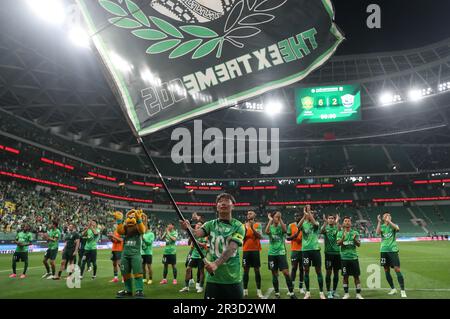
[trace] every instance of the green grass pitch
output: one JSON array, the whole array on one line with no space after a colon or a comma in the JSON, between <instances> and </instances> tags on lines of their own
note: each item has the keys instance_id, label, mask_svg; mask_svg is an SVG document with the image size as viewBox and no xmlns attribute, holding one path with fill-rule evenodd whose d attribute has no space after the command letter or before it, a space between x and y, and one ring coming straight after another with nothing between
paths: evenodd
<instances>
[{"instance_id":1,"label":"green grass pitch","mask_svg":"<svg viewBox=\"0 0 450 319\"><path fill-rule=\"evenodd\" d=\"M62 298L66 299L79 298L114 298L117 291L124 288L122 283L108 283L113 274L109 251L98 251L98 271L96 280L91 279L90 273L86 273L79 289L68 289L65 280L57 281L41 279L44 269L42 263L43 253L36 253L30 254L30 263L27 279L13 279L7 278L11 272L11 255L0 255L0 298ZM409 242L399 244L402 273L404 274L408 298L450 298L450 274L449 270L450 260L450 242ZM178 285L171 285L172 274L169 268L169 284L163 286L158 283L162 277L162 266L161 262L162 248L154 248L153 266L154 276L152 285L145 285L145 292L146 298L155 298L174 299L178 298L187 299L203 298L203 294L198 294L191 289L191 293L181 293L177 292L184 286L184 262L188 249L187 247L177 247L178 275ZM366 270L368 264L379 264L379 244L363 243L359 251L362 278L363 296L367 298L387 298L396 299L400 298L398 294L392 297L387 295L388 287L383 273L381 273L381 289L368 289L366 283L368 274ZM263 245L262 258L262 290L269 298L273 298L271 275L267 268L267 245ZM311 271L311 286L312 298L318 298L317 281L315 272ZM253 270L250 272L249 298L256 298ZM287 298L284 278L280 277L280 285L283 298ZM352 277L350 281L351 297L355 295ZM338 292L342 297L342 276L340 278ZM18 274L22 272L23 263L18 263ZM59 268L61 253L58 253L57 263ZM399 287L394 273L394 284ZM297 296L302 297L297 291Z\"/></svg>"}]
</instances>

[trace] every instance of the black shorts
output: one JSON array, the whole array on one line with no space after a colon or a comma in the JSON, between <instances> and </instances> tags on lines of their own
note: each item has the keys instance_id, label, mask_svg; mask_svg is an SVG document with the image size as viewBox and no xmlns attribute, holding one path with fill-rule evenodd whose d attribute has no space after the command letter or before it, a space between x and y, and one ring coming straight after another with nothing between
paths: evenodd
<instances>
[{"instance_id":1,"label":"black shorts","mask_svg":"<svg viewBox=\"0 0 450 319\"><path fill-rule=\"evenodd\" d=\"M151 266L152 262L152 255L142 255L142 260L143 264L150 264Z\"/></svg>"},{"instance_id":2,"label":"black shorts","mask_svg":"<svg viewBox=\"0 0 450 319\"><path fill-rule=\"evenodd\" d=\"M168 264L172 265L176 265L176 255L174 254L172 255L163 255L162 262L163 264L168 265Z\"/></svg>"},{"instance_id":3,"label":"black shorts","mask_svg":"<svg viewBox=\"0 0 450 319\"><path fill-rule=\"evenodd\" d=\"M119 261L121 260L122 252L120 251L112 251L111 257L110 260L113 261Z\"/></svg>"},{"instance_id":4,"label":"black shorts","mask_svg":"<svg viewBox=\"0 0 450 319\"><path fill-rule=\"evenodd\" d=\"M302 251L291 251L291 264L295 262L300 263L301 265L302 261Z\"/></svg>"},{"instance_id":5,"label":"black shorts","mask_svg":"<svg viewBox=\"0 0 450 319\"><path fill-rule=\"evenodd\" d=\"M381 252L381 256L380 261L381 266L386 267L394 268L395 267L400 267L400 261L398 252Z\"/></svg>"},{"instance_id":6,"label":"black shorts","mask_svg":"<svg viewBox=\"0 0 450 319\"><path fill-rule=\"evenodd\" d=\"M84 251L83 260L85 260L89 263L90 262L96 263L97 257L97 250L86 250Z\"/></svg>"},{"instance_id":7,"label":"black shorts","mask_svg":"<svg viewBox=\"0 0 450 319\"><path fill-rule=\"evenodd\" d=\"M76 256L74 256L74 249L70 249L68 250L64 249L62 253L62 260L66 260L68 262L73 262L75 260Z\"/></svg>"},{"instance_id":8,"label":"black shorts","mask_svg":"<svg viewBox=\"0 0 450 319\"><path fill-rule=\"evenodd\" d=\"M278 271L278 270L282 271L286 269L288 269L288 265L286 255L269 255L268 258L268 266L269 270L274 271Z\"/></svg>"},{"instance_id":9,"label":"black shorts","mask_svg":"<svg viewBox=\"0 0 450 319\"><path fill-rule=\"evenodd\" d=\"M28 252L15 252L13 256L13 259L17 262L28 262Z\"/></svg>"},{"instance_id":10,"label":"black shorts","mask_svg":"<svg viewBox=\"0 0 450 319\"><path fill-rule=\"evenodd\" d=\"M194 248L191 247L191 248L187 256L186 257L185 263L185 267L187 267L190 259L191 259L192 253L194 249Z\"/></svg>"},{"instance_id":11,"label":"black shorts","mask_svg":"<svg viewBox=\"0 0 450 319\"><path fill-rule=\"evenodd\" d=\"M341 258L339 253L337 254L333 254L325 253L325 267L327 270L334 269L338 270L341 269Z\"/></svg>"},{"instance_id":12,"label":"black shorts","mask_svg":"<svg viewBox=\"0 0 450 319\"><path fill-rule=\"evenodd\" d=\"M345 276L360 276L360 271L359 260L357 259L355 260L342 260L341 267L342 265L342 275Z\"/></svg>"},{"instance_id":13,"label":"black shorts","mask_svg":"<svg viewBox=\"0 0 450 319\"><path fill-rule=\"evenodd\" d=\"M206 285L204 298L207 299L243 299L243 289L241 283L233 284L223 284L211 283L207 282Z\"/></svg>"},{"instance_id":14,"label":"black shorts","mask_svg":"<svg viewBox=\"0 0 450 319\"><path fill-rule=\"evenodd\" d=\"M303 266L306 267L308 266L321 267L321 257L320 250L312 250L310 251L302 251L303 262Z\"/></svg>"},{"instance_id":15,"label":"black shorts","mask_svg":"<svg viewBox=\"0 0 450 319\"><path fill-rule=\"evenodd\" d=\"M190 258L188 262L188 267L201 269L202 268L205 266L203 260L200 258Z\"/></svg>"},{"instance_id":16,"label":"black shorts","mask_svg":"<svg viewBox=\"0 0 450 319\"><path fill-rule=\"evenodd\" d=\"M259 268L261 266L260 257L260 252L258 251L244 251L243 254L242 265L244 268L247 267Z\"/></svg>"},{"instance_id":17,"label":"black shorts","mask_svg":"<svg viewBox=\"0 0 450 319\"><path fill-rule=\"evenodd\" d=\"M47 249L46 254L45 252L44 258L52 260L52 261L56 259L58 251L58 249Z\"/></svg>"}]
</instances>

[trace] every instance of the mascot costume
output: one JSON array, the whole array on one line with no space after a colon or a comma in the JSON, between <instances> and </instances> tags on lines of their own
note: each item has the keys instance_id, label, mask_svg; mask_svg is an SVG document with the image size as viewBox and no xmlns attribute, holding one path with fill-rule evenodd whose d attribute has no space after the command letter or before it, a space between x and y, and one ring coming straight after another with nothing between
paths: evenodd
<instances>
[{"instance_id":1,"label":"mascot costume","mask_svg":"<svg viewBox=\"0 0 450 319\"><path fill-rule=\"evenodd\" d=\"M125 221L122 212L115 212L114 216L117 226L116 230L124 239L124 243L121 261L121 270L125 285L125 289L118 292L116 296L118 298L133 297L133 291L132 284L133 278L135 283L135 298L144 298L143 289L143 277L141 251L142 239L142 235L146 233L147 217L142 210L138 210L132 209L126 215Z\"/></svg>"}]
</instances>

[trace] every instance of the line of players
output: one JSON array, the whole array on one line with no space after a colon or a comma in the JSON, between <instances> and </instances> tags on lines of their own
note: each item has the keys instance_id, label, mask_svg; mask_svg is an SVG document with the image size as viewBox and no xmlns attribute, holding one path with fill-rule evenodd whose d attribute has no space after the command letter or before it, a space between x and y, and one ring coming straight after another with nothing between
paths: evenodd
<instances>
[{"instance_id":1,"label":"line of players","mask_svg":"<svg viewBox=\"0 0 450 319\"><path fill-rule=\"evenodd\" d=\"M299 291L305 295L304 299L311 299L309 274L312 265L315 269L318 281L320 299L332 299L339 297L336 293L339 280L339 271L342 270L344 295L343 299L349 299L349 276L353 277L355 282L357 299L364 299L361 294L360 271L357 249L361 244L359 233L352 229L352 222L350 217L344 217L341 226L338 215L323 216L324 223L321 227L309 205L305 205L303 214L295 213L295 222L286 226L281 217L281 212L274 212L268 215L268 222L263 232L269 236L268 266L272 274L272 281L276 299L280 297L278 277L280 271L283 275L291 298L295 299L294 284L299 270ZM378 215L378 223L376 231L381 237L381 254L380 263L384 267L386 278L391 289L389 295L397 294L389 269L394 268L401 290L401 297L406 297L403 275L400 270L399 250L396 240L396 235L399 231L398 225L394 224L390 214L386 212L382 217ZM249 210L245 224L246 232L243 247L243 265L244 271L243 280L244 296L248 296L249 269L254 268L258 298L264 298L261 291L260 256L262 232L260 224L255 221L256 213ZM319 242L320 235L324 236L325 252L326 286L328 294L326 298L323 289L322 260ZM287 251L285 245L285 239L291 242L291 273L287 261ZM330 286L333 273L333 287ZM302 287L304 283L306 290Z\"/></svg>"},{"instance_id":2,"label":"line of players","mask_svg":"<svg viewBox=\"0 0 450 319\"><path fill-rule=\"evenodd\" d=\"M325 242L325 251L326 285L329 298L335 298L339 277L339 270L342 269L343 279L344 299L349 298L348 278L353 275L355 281L357 296L361 300L360 270L356 248L360 246L359 234L351 228L351 219L345 216L343 224L339 225L339 216L330 215L325 218L322 228L316 220L309 204L304 208L303 215L296 214L294 223L286 226L281 218L281 212L274 212L268 215L268 222L264 231L269 237L268 265L272 275L272 280L276 298L280 298L278 276L279 270L284 276L289 290L288 295L295 299L294 286L298 270L300 292L305 294L305 299L311 298L309 276L310 266L314 267L317 274L320 298L325 299L323 291L323 281L319 236L323 234ZM46 234L41 234L49 243L43 262L47 272L41 277L56 280L61 279L61 274L67 266L75 264L78 255L82 279L86 266L93 266L92 278L95 279L97 268L97 243L100 231L93 219L79 235L74 225L70 224L64 239L66 243L63 249L61 267L57 275L55 273L55 261L58 249L58 241L61 235L56 221ZM261 291L260 256L262 233L260 224L255 221L256 215L253 211L248 211L242 243L243 247L243 296L248 296L249 268L254 268L258 298L264 298ZM394 267L401 289L401 296L406 297L403 277L400 271L396 234L399 230L398 226L392 223L390 214L386 213L382 217L378 217L377 233L382 236L381 251L381 263L385 270L386 278L391 288L390 295L397 293L389 269ZM174 279L172 284L177 284L176 253L176 240L178 235L173 224L169 224L164 235L166 243L163 254L164 269L161 284L167 284L168 266L171 265ZM193 268L197 268L196 292L202 292L205 280L205 264L196 250L191 248L186 260L185 287L179 292L189 292L189 285L193 280ZM25 278L28 265L28 247L31 243L32 237L28 226L24 224L24 230L18 233L16 239L17 247L13 257L11 279L16 277L16 263L20 261L26 262L21 278ZM150 231L143 235L143 246L141 252L143 260L144 282L152 285L152 244L156 236ZM116 233L107 234L113 242L112 257L114 277L110 282L118 282L118 277L123 239ZM202 232L204 228L201 216L195 214L189 226L196 231ZM290 274L286 256L285 239L291 242L291 270ZM199 243L205 255L208 251L208 237L199 237ZM331 290L331 277L333 273L333 287Z\"/></svg>"}]
</instances>

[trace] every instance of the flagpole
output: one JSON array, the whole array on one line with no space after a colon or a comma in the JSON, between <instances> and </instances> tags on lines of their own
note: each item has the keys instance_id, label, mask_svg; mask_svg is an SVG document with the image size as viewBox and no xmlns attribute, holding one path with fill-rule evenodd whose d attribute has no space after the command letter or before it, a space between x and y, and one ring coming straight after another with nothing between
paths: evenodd
<instances>
[{"instance_id":1,"label":"flagpole","mask_svg":"<svg viewBox=\"0 0 450 319\"><path fill-rule=\"evenodd\" d=\"M168 195L173 206L177 214L184 223L186 220L178 206L175 201L162 176L144 142L141 136L136 139L141 146L154 171L157 175L162 184L164 189ZM194 235L189 227L186 230L195 248L198 252L202 260L206 263L206 257L199 245Z\"/></svg>"}]
</instances>

